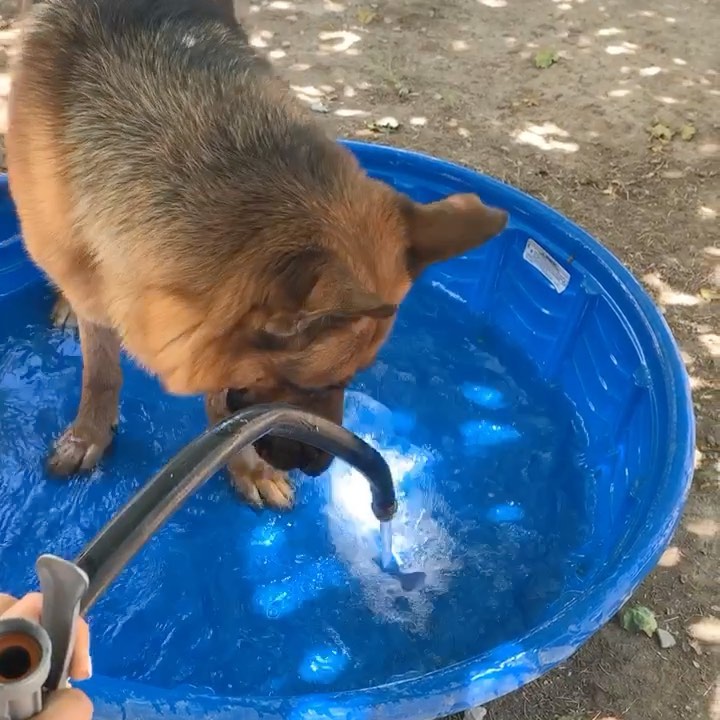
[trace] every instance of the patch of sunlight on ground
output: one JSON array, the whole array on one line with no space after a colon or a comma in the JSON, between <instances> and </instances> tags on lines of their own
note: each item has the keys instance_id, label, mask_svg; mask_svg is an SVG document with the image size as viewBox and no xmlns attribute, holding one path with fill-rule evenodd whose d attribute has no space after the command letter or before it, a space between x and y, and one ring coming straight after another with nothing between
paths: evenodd
<instances>
[{"instance_id":1,"label":"patch of sunlight on ground","mask_svg":"<svg viewBox=\"0 0 720 720\"><path fill-rule=\"evenodd\" d=\"M719 527L718 522L712 519L707 518L703 519L690 521L686 524L686 529L691 533L701 538L714 538L718 533Z\"/></svg>"},{"instance_id":2,"label":"patch of sunlight on ground","mask_svg":"<svg viewBox=\"0 0 720 720\"><path fill-rule=\"evenodd\" d=\"M612 55L630 55L635 54L639 47L638 45L627 41L625 41L618 45L610 45L605 48L605 53Z\"/></svg>"},{"instance_id":3,"label":"patch of sunlight on ground","mask_svg":"<svg viewBox=\"0 0 720 720\"><path fill-rule=\"evenodd\" d=\"M320 49L327 52L348 52L357 43L362 39L357 33L346 31L321 31L318 36L321 41Z\"/></svg>"},{"instance_id":4,"label":"patch of sunlight on ground","mask_svg":"<svg viewBox=\"0 0 720 720\"><path fill-rule=\"evenodd\" d=\"M720 645L720 619L713 617L704 617L688 625L688 633L695 639L703 643L710 645Z\"/></svg>"},{"instance_id":5,"label":"patch of sunlight on ground","mask_svg":"<svg viewBox=\"0 0 720 720\"><path fill-rule=\"evenodd\" d=\"M274 34L273 32L266 30L259 30L254 32L250 36L250 43L252 47L259 48L267 48L269 41L273 38Z\"/></svg>"},{"instance_id":6,"label":"patch of sunlight on ground","mask_svg":"<svg viewBox=\"0 0 720 720\"><path fill-rule=\"evenodd\" d=\"M643 281L658 294L658 300L661 306L681 306L690 307L700 305L706 302L703 298L687 293L676 291L657 274L654 272L643 275Z\"/></svg>"},{"instance_id":7,"label":"patch of sunlight on ground","mask_svg":"<svg viewBox=\"0 0 720 720\"><path fill-rule=\"evenodd\" d=\"M5 97L9 95L11 83L11 79L9 73L0 72L0 96Z\"/></svg>"},{"instance_id":8,"label":"patch of sunlight on ground","mask_svg":"<svg viewBox=\"0 0 720 720\"><path fill-rule=\"evenodd\" d=\"M682 553L677 546L671 546L665 550L658 563L659 566L665 568L669 568L677 566L681 561L682 557Z\"/></svg>"},{"instance_id":9,"label":"patch of sunlight on ground","mask_svg":"<svg viewBox=\"0 0 720 720\"><path fill-rule=\"evenodd\" d=\"M15 28L11 29L0 30L0 45L13 45L19 33L19 28Z\"/></svg>"},{"instance_id":10,"label":"patch of sunlight on ground","mask_svg":"<svg viewBox=\"0 0 720 720\"><path fill-rule=\"evenodd\" d=\"M699 337L700 342L704 345L708 353L713 357L720 357L720 335L713 333L701 333Z\"/></svg>"},{"instance_id":11,"label":"patch of sunlight on ground","mask_svg":"<svg viewBox=\"0 0 720 720\"><path fill-rule=\"evenodd\" d=\"M321 89L316 87L312 85L304 86L295 85L291 85L291 89L300 96L300 95L305 96L314 100L324 96L325 94Z\"/></svg>"},{"instance_id":12,"label":"patch of sunlight on ground","mask_svg":"<svg viewBox=\"0 0 720 720\"><path fill-rule=\"evenodd\" d=\"M369 112L360 109L348 108L341 108L334 111L334 115L340 117L369 117Z\"/></svg>"},{"instance_id":13,"label":"patch of sunlight on ground","mask_svg":"<svg viewBox=\"0 0 720 720\"><path fill-rule=\"evenodd\" d=\"M516 131L512 136L516 143L530 145L542 150L550 151L555 150L569 153L579 151L579 144L566 140L559 140L555 138L569 138L569 133L550 122L546 122L541 125L528 124L523 130Z\"/></svg>"},{"instance_id":14,"label":"patch of sunlight on ground","mask_svg":"<svg viewBox=\"0 0 720 720\"><path fill-rule=\"evenodd\" d=\"M720 720L720 673L715 681L713 689L710 696L708 711L709 717L710 720Z\"/></svg>"}]
</instances>

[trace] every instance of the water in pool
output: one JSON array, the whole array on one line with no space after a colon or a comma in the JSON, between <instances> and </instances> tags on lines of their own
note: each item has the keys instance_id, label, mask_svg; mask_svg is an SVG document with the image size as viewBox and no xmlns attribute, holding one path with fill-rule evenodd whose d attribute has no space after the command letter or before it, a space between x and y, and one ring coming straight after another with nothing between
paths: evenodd
<instances>
[{"instance_id":1,"label":"water in pool","mask_svg":"<svg viewBox=\"0 0 720 720\"><path fill-rule=\"evenodd\" d=\"M222 695L286 695L367 687L441 668L517 638L553 613L553 605L578 582L576 554L585 537L585 489L589 476L579 463L571 409L559 391L540 382L529 362L443 290L428 281L416 287L402 309L394 334L374 366L357 379L346 403L346 424L381 450L392 466L401 506L393 525L393 554L389 572L382 569L380 529L371 512L368 487L356 472L338 462L319 480L301 479L296 509L289 514L255 513L235 497L223 474L211 479L148 545L91 613L95 673L170 687L187 686ZM164 394L156 381L125 360L120 428L113 451L89 477L67 481L50 480L43 471L44 455L53 437L72 419L79 398L81 358L75 335L48 328L50 296L38 285L0 302L0 559L2 588L20 594L35 585L34 559L46 550L71 558L144 481L205 426L201 399L177 399Z\"/></svg>"}]
</instances>

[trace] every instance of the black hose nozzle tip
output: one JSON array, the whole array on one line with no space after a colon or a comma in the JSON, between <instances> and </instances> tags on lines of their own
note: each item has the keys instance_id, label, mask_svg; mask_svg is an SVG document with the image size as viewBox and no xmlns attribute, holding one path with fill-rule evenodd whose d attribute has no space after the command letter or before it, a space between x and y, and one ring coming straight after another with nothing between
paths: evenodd
<instances>
[{"instance_id":1,"label":"black hose nozzle tip","mask_svg":"<svg viewBox=\"0 0 720 720\"><path fill-rule=\"evenodd\" d=\"M398 508L397 502L394 499L390 505L378 505L374 503L372 505L372 510L376 518L381 522L386 522L392 520L396 513Z\"/></svg>"}]
</instances>

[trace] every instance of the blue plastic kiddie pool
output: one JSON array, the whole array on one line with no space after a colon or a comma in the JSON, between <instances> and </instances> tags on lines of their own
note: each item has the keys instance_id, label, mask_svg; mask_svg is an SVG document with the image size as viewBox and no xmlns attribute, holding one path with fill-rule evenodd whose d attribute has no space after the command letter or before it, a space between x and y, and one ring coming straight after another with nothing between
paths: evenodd
<instances>
[{"instance_id":1,"label":"blue plastic kiddie pool","mask_svg":"<svg viewBox=\"0 0 720 720\"><path fill-rule=\"evenodd\" d=\"M297 507L290 514L255 513L239 501L222 475L208 482L147 545L91 613L95 677L85 686L96 702L97 718L179 718L278 720L427 720L485 703L532 680L568 657L615 613L655 564L677 525L692 473L694 426L687 377L668 326L636 280L606 249L561 215L512 187L441 160L376 145L347 143L370 173L422 202L471 191L511 213L508 229L479 250L428 270L404 302L394 333L372 368L357 378L347 401L345 425L381 450L392 468L401 505L393 527L398 566L426 573L424 586L407 589L378 565L379 535L364 479L340 461L317 480L301 479ZM44 551L70 558L145 481L206 425L201 400L167 397L156 382L126 360L120 427L114 450L90 476L62 482L46 477L42 463L49 443L73 417L79 397L81 358L75 335L49 327L51 293L20 247L16 217L3 179L0 191L0 572L1 588L19 595L35 584L34 561Z\"/></svg>"}]
</instances>

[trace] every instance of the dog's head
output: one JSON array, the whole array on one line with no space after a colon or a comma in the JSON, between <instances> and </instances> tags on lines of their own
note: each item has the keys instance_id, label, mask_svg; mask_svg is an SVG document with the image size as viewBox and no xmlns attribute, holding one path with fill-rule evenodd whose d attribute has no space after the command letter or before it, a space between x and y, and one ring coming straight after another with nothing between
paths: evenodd
<instances>
[{"instance_id":1,"label":"dog's head","mask_svg":"<svg viewBox=\"0 0 720 720\"><path fill-rule=\"evenodd\" d=\"M505 212L486 206L474 195L455 195L427 205L417 204L380 183L363 178L362 186L334 205L319 207L311 220L284 227L282 222L270 223L274 233L257 245L234 270L244 281L228 282L226 269L219 269L210 304L195 308L193 317L186 310L192 299L185 300L185 311L178 312L176 296L161 316L186 317L187 331L178 330L176 319L163 332L169 339L154 356L154 368L172 393L212 392L232 387L229 409L236 410L259 403L280 402L293 404L338 423L342 421L345 388L358 371L371 365L390 331L399 305L418 276L428 265L468 252L502 231L508 218ZM268 438L255 445L262 456L278 469L301 469L312 475L327 469L332 458L289 440ZM158 302L145 302L152 314L160 312Z\"/></svg>"},{"instance_id":2,"label":"dog's head","mask_svg":"<svg viewBox=\"0 0 720 720\"><path fill-rule=\"evenodd\" d=\"M394 193L374 193L375 207L364 203L365 219L354 214L344 231L355 230L356 245L347 242L328 243L325 248L301 247L286 255L281 263L274 262L268 304L257 308L244 342L263 358L263 373L251 382L236 382L229 403L231 411L262 402L288 402L341 424L345 388L358 371L370 366L390 331L399 305L415 279L428 265L467 252L500 232L506 226L506 213L486 206L475 195L457 195L429 205L419 205ZM286 470L298 468L311 475L325 471L332 457L293 441L267 437L255 445L260 454L276 468Z\"/></svg>"}]
</instances>

